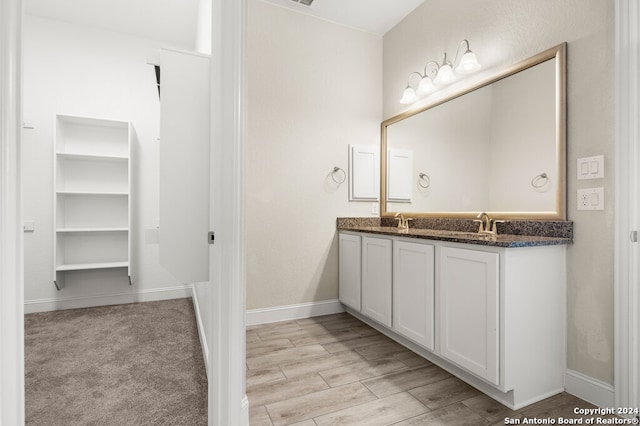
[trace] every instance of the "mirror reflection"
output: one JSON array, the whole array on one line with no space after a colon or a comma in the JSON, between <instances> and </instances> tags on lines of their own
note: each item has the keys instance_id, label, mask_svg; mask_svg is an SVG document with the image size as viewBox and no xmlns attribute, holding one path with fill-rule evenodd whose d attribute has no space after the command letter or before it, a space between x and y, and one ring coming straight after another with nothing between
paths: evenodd
<instances>
[{"instance_id":1,"label":"mirror reflection","mask_svg":"<svg viewBox=\"0 0 640 426\"><path fill-rule=\"evenodd\" d=\"M564 155L563 84L559 84L564 66L558 53L564 49L557 48L546 52L547 57L536 57L533 65L529 63L515 67L512 71L462 95L410 115L396 117L383 123L383 151L386 155L383 172L385 176L384 213L403 212L442 216L461 215L483 211L498 213L505 217L564 218L564 196L565 176Z\"/></svg>"}]
</instances>

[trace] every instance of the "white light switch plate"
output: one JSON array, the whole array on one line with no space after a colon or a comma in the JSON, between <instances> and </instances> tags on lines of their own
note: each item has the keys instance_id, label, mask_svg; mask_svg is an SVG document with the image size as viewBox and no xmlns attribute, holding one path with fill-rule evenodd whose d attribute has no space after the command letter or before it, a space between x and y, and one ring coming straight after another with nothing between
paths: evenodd
<instances>
[{"instance_id":1,"label":"white light switch plate","mask_svg":"<svg viewBox=\"0 0 640 426\"><path fill-rule=\"evenodd\" d=\"M602 178L604 178L604 155L599 155L599 156L580 158L577 161L577 179L580 180Z\"/></svg>"},{"instance_id":2,"label":"white light switch plate","mask_svg":"<svg viewBox=\"0 0 640 426\"><path fill-rule=\"evenodd\" d=\"M577 210L604 210L604 188L591 188L587 189L581 189L577 190Z\"/></svg>"}]
</instances>

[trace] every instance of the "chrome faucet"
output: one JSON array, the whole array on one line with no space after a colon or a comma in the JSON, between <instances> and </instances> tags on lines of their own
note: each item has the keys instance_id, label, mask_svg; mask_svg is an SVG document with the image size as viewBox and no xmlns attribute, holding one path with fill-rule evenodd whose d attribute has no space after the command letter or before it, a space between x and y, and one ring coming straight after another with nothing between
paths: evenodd
<instances>
[{"instance_id":1,"label":"chrome faucet","mask_svg":"<svg viewBox=\"0 0 640 426\"><path fill-rule=\"evenodd\" d=\"M402 214L403 213L397 212L394 217L398 220L398 228L403 229L409 229L409 221L413 219L409 218L405 218Z\"/></svg>"}]
</instances>

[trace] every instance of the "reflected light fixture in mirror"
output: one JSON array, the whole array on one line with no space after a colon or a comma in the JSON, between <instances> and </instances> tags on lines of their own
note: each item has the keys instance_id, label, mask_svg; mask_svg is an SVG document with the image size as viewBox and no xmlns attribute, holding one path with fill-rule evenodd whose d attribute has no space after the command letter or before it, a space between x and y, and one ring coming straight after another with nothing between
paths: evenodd
<instances>
[{"instance_id":1,"label":"reflected light fixture in mirror","mask_svg":"<svg viewBox=\"0 0 640 426\"><path fill-rule=\"evenodd\" d=\"M442 86L452 82L456 79L456 74L467 74L475 72L481 68L476 56L470 49L468 40L464 39L458 45L453 63L447 60L447 56L446 51L443 56L442 64L432 61L427 62L422 73L418 72L413 72L408 75L407 84L400 102L402 104L412 104L421 97L433 91L438 86ZM416 90L411 84L411 77L415 75L419 76L420 79ZM466 45L466 49L458 62L458 56L463 45Z\"/></svg>"}]
</instances>

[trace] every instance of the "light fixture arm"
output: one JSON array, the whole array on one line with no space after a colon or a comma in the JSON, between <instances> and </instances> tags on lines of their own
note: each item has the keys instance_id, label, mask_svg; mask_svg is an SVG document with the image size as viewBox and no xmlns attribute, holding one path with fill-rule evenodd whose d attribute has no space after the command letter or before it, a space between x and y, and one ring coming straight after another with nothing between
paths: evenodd
<instances>
[{"instance_id":1,"label":"light fixture arm","mask_svg":"<svg viewBox=\"0 0 640 426\"><path fill-rule=\"evenodd\" d=\"M432 69L432 74L433 76L437 75L438 69L439 71L440 65L435 61L430 61L425 64L423 73L423 77L428 76L428 69L429 65L433 65L436 67Z\"/></svg>"},{"instance_id":2,"label":"light fixture arm","mask_svg":"<svg viewBox=\"0 0 640 426\"><path fill-rule=\"evenodd\" d=\"M440 68L446 65L452 66L451 62L447 61L447 53L445 52L443 53L443 57L442 64L438 67Z\"/></svg>"},{"instance_id":3,"label":"light fixture arm","mask_svg":"<svg viewBox=\"0 0 640 426\"><path fill-rule=\"evenodd\" d=\"M407 87L411 87L410 81L412 76L415 75L417 75L421 78L419 79L423 78L423 75L416 71L410 73L407 79Z\"/></svg>"}]
</instances>

